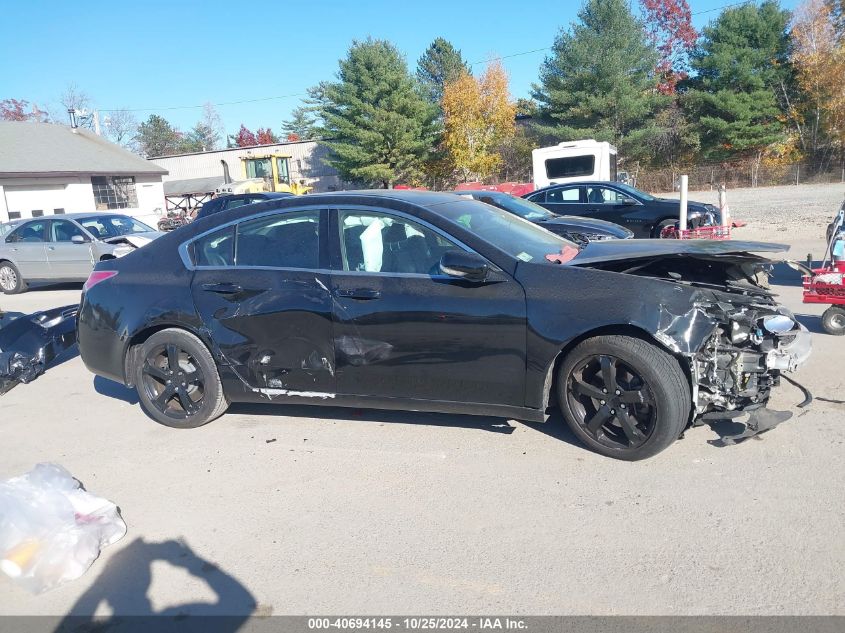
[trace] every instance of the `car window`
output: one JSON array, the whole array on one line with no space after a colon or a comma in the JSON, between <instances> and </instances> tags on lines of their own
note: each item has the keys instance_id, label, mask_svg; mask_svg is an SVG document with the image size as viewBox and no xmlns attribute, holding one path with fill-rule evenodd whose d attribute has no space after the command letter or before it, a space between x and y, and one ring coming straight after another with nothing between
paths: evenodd
<instances>
[{"instance_id":1,"label":"car window","mask_svg":"<svg viewBox=\"0 0 845 633\"><path fill-rule=\"evenodd\" d=\"M546 200L546 191L542 191L533 194L527 197L527 201L528 200L535 203L544 203Z\"/></svg>"},{"instance_id":2,"label":"car window","mask_svg":"<svg viewBox=\"0 0 845 633\"><path fill-rule=\"evenodd\" d=\"M53 220L51 224L51 241L56 242L71 242L74 236L82 237L86 242L89 238L84 233L80 227L73 222L66 220Z\"/></svg>"},{"instance_id":3,"label":"car window","mask_svg":"<svg viewBox=\"0 0 845 633\"><path fill-rule=\"evenodd\" d=\"M307 211L282 213L240 223L237 228L236 262L238 266L253 266L291 268L318 269L320 264L319 243L320 210L309 210Z\"/></svg>"},{"instance_id":4,"label":"car window","mask_svg":"<svg viewBox=\"0 0 845 633\"><path fill-rule=\"evenodd\" d=\"M624 197L622 194L613 189L599 186L593 186L591 187L587 187L587 202L591 204L616 204L621 203Z\"/></svg>"},{"instance_id":5,"label":"car window","mask_svg":"<svg viewBox=\"0 0 845 633\"><path fill-rule=\"evenodd\" d=\"M7 236L6 241L10 243L15 242L42 242L46 241L46 221L40 221L36 222L29 222L22 225Z\"/></svg>"},{"instance_id":6,"label":"car window","mask_svg":"<svg viewBox=\"0 0 845 633\"><path fill-rule=\"evenodd\" d=\"M259 198L235 198L227 201L224 208L227 210L232 209L250 204L257 201L262 200Z\"/></svg>"},{"instance_id":7,"label":"car window","mask_svg":"<svg viewBox=\"0 0 845 633\"><path fill-rule=\"evenodd\" d=\"M340 211L340 239L343 269L347 271L394 273L439 274L439 260L446 251L463 249L436 231L405 218L375 212L351 211Z\"/></svg>"},{"instance_id":8,"label":"car window","mask_svg":"<svg viewBox=\"0 0 845 633\"><path fill-rule=\"evenodd\" d=\"M580 187L573 187L575 188L559 189L554 189L546 191L546 203L557 203L574 202L576 203L580 201Z\"/></svg>"},{"instance_id":9,"label":"car window","mask_svg":"<svg viewBox=\"0 0 845 633\"><path fill-rule=\"evenodd\" d=\"M104 239L126 235L155 231L151 227L129 216L120 214L114 215L102 215L82 217L77 220L86 230L99 239Z\"/></svg>"},{"instance_id":10,"label":"car window","mask_svg":"<svg viewBox=\"0 0 845 633\"><path fill-rule=\"evenodd\" d=\"M235 230L234 226L230 226L204 236L196 240L193 244L193 259L196 266L233 266L235 260L234 256Z\"/></svg>"}]
</instances>

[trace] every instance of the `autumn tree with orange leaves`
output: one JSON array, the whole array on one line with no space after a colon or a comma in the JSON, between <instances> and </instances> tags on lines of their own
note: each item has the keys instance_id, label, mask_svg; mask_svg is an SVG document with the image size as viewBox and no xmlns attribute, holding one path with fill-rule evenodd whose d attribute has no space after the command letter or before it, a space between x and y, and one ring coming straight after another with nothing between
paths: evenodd
<instances>
[{"instance_id":1,"label":"autumn tree with orange leaves","mask_svg":"<svg viewBox=\"0 0 845 633\"><path fill-rule=\"evenodd\" d=\"M805 0L795 13L792 28L793 48L791 60L795 67L803 99L794 107L797 111L796 122L803 150L820 162L828 160L845 146L845 45L842 32L837 28L838 17L830 2L822 0Z\"/></svg>"},{"instance_id":2,"label":"autumn tree with orange leaves","mask_svg":"<svg viewBox=\"0 0 845 633\"><path fill-rule=\"evenodd\" d=\"M640 0L640 5L643 12L645 29L651 43L657 50L660 56L657 66L655 70L660 79L658 90L664 94L674 94L679 81L685 79L689 73L689 54L695 47L698 34L691 22L691 12L687 0Z\"/></svg>"},{"instance_id":3,"label":"autumn tree with orange leaves","mask_svg":"<svg viewBox=\"0 0 845 633\"><path fill-rule=\"evenodd\" d=\"M516 107L509 97L507 74L499 62L493 62L478 79L467 73L463 73L455 80L445 85L442 100L442 108L444 115L444 128L443 143L453 167L463 181L488 179L501 164L502 158L498 150L502 143L514 135Z\"/></svg>"}]
</instances>

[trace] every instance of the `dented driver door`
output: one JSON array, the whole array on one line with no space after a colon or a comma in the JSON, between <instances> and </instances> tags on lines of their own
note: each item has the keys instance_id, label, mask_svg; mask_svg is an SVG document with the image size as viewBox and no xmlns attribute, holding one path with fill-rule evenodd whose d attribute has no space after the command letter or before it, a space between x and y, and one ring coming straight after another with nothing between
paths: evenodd
<instances>
[{"instance_id":1,"label":"dented driver door","mask_svg":"<svg viewBox=\"0 0 845 633\"><path fill-rule=\"evenodd\" d=\"M329 277L327 271L321 269L324 213L319 210L305 210L271 214L230 226L198 239L192 246L190 256L197 262L191 289L195 305L223 358L222 364L230 366L250 390L263 396L297 396L334 393L335 387L331 310L332 302L328 289Z\"/></svg>"}]
</instances>

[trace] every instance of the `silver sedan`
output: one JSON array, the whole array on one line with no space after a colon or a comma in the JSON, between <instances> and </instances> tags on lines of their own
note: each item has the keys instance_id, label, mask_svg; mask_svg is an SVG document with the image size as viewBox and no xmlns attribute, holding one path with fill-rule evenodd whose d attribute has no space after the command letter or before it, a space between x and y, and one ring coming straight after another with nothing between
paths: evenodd
<instances>
[{"instance_id":1,"label":"silver sedan","mask_svg":"<svg viewBox=\"0 0 845 633\"><path fill-rule=\"evenodd\" d=\"M6 294L14 294L25 291L30 282L73 282L86 280L96 262L106 259L120 257L150 242L163 234L130 216L114 213L79 213L59 216L41 217L20 222L0 239L0 290Z\"/></svg>"}]
</instances>

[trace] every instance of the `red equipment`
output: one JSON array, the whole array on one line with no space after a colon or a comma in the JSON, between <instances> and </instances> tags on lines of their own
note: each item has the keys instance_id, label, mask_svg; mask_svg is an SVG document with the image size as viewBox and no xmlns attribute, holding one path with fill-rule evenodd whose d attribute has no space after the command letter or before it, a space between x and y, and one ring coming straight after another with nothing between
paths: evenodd
<instances>
[{"instance_id":1,"label":"red equipment","mask_svg":"<svg viewBox=\"0 0 845 633\"><path fill-rule=\"evenodd\" d=\"M831 304L822 315L822 327L827 333L840 336L845 334L845 259L840 258L841 252L833 247L837 242L841 246L842 235L839 230L843 227L844 213L840 210L834 225L821 268L800 267L803 273L803 303L812 303Z\"/></svg>"},{"instance_id":2,"label":"red equipment","mask_svg":"<svg viewBox=\"0 0 845 633\"><path fill-rule=\"evenodd\" d=\"M696 239L723 240L731 238L731 227L718 225L712 226L703 226L692 229L679 231L677 227L673 225L664 228L659 236L663 239Z\"/></svg>"}]
</instances>

